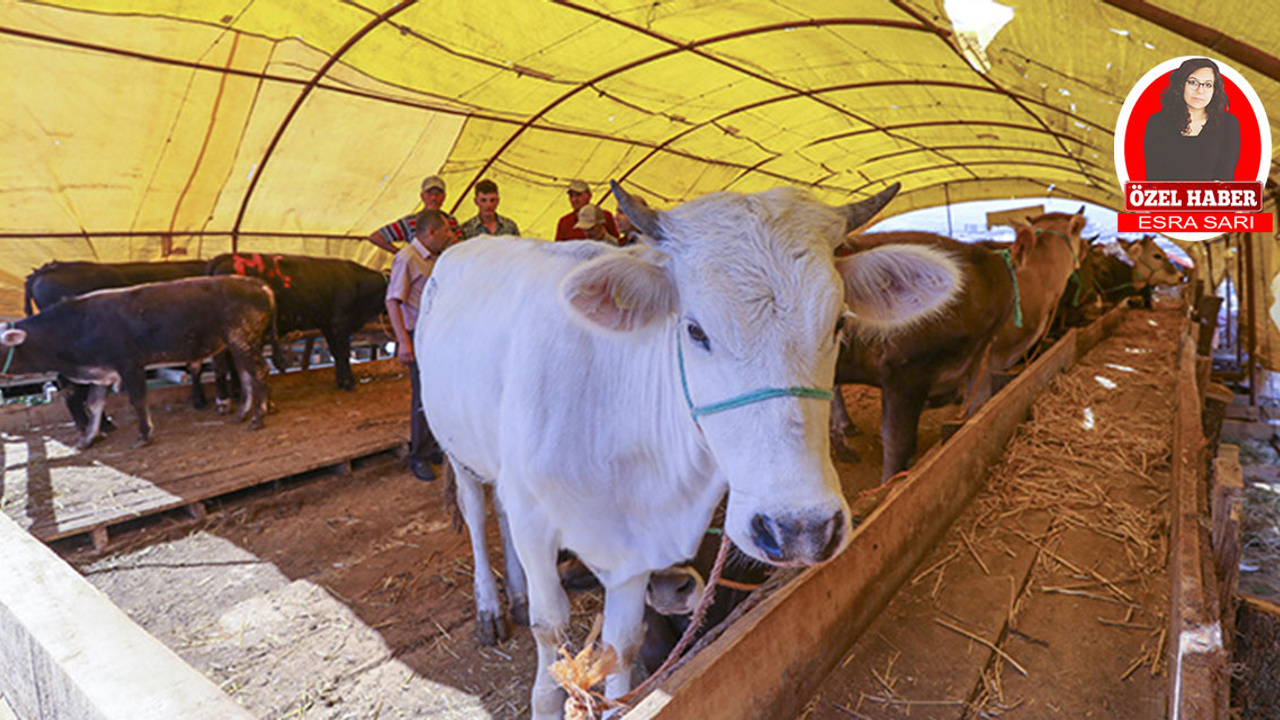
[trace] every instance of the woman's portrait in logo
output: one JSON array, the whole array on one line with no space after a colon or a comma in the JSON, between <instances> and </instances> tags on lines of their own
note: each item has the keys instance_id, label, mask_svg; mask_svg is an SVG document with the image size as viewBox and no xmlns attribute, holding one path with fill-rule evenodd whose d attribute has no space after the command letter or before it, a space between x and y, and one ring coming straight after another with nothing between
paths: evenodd
<instances>
[{"instance_id":1,"label":"woman's portrait in logo","mask_svg":"<svg viewBox=\"0 0 1280 720\"><path fill-rule=\"evenodd\" d=\"M1116 169L1122 183L1141 181L1256 181L1265 177L1270 151L1269 132L1264 139L1261 124L1266 118L1256 93L1238 72L1217 60L1204 57L1182 57L1159 64L1134 85L1122 108L1116 128ZM1265 139L1267 147L1265 156L1262 146Z\"/></svg>"},{"instance_id":2,"label":"woman's portrait in logo","mask_svg":"<svg viewBox=\"0 0 1280 720\"><path fill-rule=\"evenodd\" d=\"M1207 58L1193 58L1183 62L1171 75L1160 97L1161 109L1148 119L1143 137L1143 151L1147 180L1194 181L1233 180L1240 157L1240 124L1229 108L1229 102L1218 64Z\"/></svg>"}]
</instances>

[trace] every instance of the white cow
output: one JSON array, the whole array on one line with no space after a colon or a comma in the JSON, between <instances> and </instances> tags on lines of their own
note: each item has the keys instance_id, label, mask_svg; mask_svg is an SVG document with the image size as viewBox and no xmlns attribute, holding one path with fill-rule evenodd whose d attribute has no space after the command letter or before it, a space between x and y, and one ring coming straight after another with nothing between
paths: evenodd
<instances>
[{"instance_id":1,"label":"white cow","mask_svg":"<svg viewBox=\"0 0 1280 720\"><path fill-rule=\"evenodd\" d=\"M778 189L754 195L717 193L660 213L638 205L614 183L619 206L653 243L621 249L598 243L479 238L452 247L439 259L423 298L415 341L426 416L452 464L475 553L476 601L481 627L498 623L502 615L484 547L482 484L490 484L510 523L507 535L527 573L530 618L538 647L538 669L531 702L535 719L561 717L564 696L548 672L569 625L570 609L556 571L557 550L567 547L595 572L606 590L602 639L619 653L624 666L605 681L608 695L615 698L630 689L629 665L641 639L645 591L650 572L692 557L718 502L728 490L725 531L741 550L774 565L799 566L825 561L844 549L851 535L850 514L828 451L829 390L847 309L861 324L882 330L928 316L949 304L961 274L949 256L922 246L891 246L833 261L832 248L881 208L898 187L860 204L832 209L798 190ZM519 606L524 583L517 570L507 576L512 603Z\"/></svg>"}]
</instances>

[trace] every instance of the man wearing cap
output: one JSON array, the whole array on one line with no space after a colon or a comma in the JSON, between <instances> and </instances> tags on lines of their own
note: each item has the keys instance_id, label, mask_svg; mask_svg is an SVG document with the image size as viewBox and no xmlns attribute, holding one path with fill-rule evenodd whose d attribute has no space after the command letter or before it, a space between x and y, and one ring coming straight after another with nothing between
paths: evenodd
<instances>
[{"instance_id":1,"label":"man wearing cap","mask_svg":"<svg viewBox=\"0 0 1280 720\"><path fill-rule=\"evenodd\" d=\"M411 416L408 464L413 476L425 481L435 480L435 474L431 465L443 462L443 455L429 427L422 409L418 359L414 354L413 332L418 318L422 293L432 272L436 259L455 239L454 231L449 227L446 214L438 209L424 209L415 218L415 233L409 244L397 252L393 261L385 299L388 318L397 342L397 360L407 367L411 382Z\"/></svg>"},{"instance_id":2,"label":"man wearing cap","mask_svg":"<svg viewBox=\"0 0 1280 720\"><path fill-rule=\"evenodd\" d=\"M519 236L520 232L516 223L509 218L499 215L496 211L500 200L497 186L493 181L486 179L476 183L474 201L478 210L478 214L461 225L459 231L461 239L469 239L480 235L503 236Z\"/></svg>"},{"instance_id":3,"label":"man wearing cap","mask_svg":"<svg viewBox=\"0 0 1280 720\"><path fill-rule=\"evenodd\" d=\"M582 232L586 235L585 239L601 241L617 245L619 238L609 235L605 221L605 212L596 204L586 204L577 213L578 219L573 228Z\"/></svg>"},{"instance_id":4,"label":"man wearing cap","mask_svg":"<svg viewBox=\"0 0 1280 720\"><path fill-rule=\"evenodd\" d=\"M378 247L394 254L405 244L411 241L414 236L417 213L406 216L379 229L369 236L368 240ZM445 183L439 175L431 175L422 180L420 196L425 209L438 210L443 214L452 230L457 234L458 224L454 217L441 209L445 196Z\"/></svg>"},{"instance_id":5,"label":"man wearing cap","mask_svg":"<svg viewBox=\"0 0 1280 720\"><path fill-rule=\"evenodd\" d=\"M569 183L568 192L569 199L573 210L559 219L555 237L555 241L566 240L588 239L586 232L577 226L578 220L578 214L581 209L591 203L591 192L589 187L583 180L574 180ZM603 214L605 227L608 235L616 238L618 234L617 227L611 212L600 210Z\"/></svg>"}]
</instances>

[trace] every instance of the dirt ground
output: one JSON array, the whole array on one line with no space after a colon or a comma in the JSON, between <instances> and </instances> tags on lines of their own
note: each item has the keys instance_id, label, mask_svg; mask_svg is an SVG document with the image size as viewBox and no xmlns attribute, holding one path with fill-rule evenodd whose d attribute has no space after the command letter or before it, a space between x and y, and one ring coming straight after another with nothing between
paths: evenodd
<instances>
[{"instance_id":1,"label":"dirt ground","mask_svg":"<svg viewBox=\"0 0 1280 720\"><path fill-rule=\"evenodd\" d=\"M452 529L439 484L414 480L398 457L384 455L359 465L347 476L313 473L208 502L209 517L198 521L172 514L114 535L104 552L95 552L83 535L53 545L137 622L260 718L504 718L525 716L535 663L532 638L527 628L516 628L511 639L491 649L476 644L470 543ZM208 417L177 403L153 409L155 423L165 431L149 452L162 452L180 464L224 462L247 452L240 442L254 435L229 431L219 447L180 440L188 433L198 434ZM848 443L863 458L858 464L837 464L850 496L878 484L880 461L878 390L850 386L843 389L858 432ZM291 451L305 453L334 442L331 427L307 440L305 428L325 420L311 417L308 425L291 427L287 410L268 418L268 429L287 433ZM576 637L583 638L602 605L597 592L573 596ZM940 424L956 414L955 406L928 411L922 422L921 447L926 449L938 440ZM132 434L128 411L123 412L117 434L89 452L126 453ZM340 423L373 412L350 409L333 420ZM499 539L491 521L490 546L498 568ZM331 393L325 373L313 392ZM277 392L281 409L289 406L289 394Z\"/></svg>"}]
</instances>

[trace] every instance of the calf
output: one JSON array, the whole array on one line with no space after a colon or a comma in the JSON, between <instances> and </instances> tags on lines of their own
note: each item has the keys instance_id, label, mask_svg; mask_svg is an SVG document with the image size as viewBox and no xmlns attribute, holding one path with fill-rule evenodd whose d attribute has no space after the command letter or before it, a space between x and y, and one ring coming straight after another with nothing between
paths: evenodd
<instances>
[{"instance_id":1,"label":"calf","mask_svg":"<svg viewBox=\"0 0 1280 720\"><path fill-rule=\"evenodd\" d=\"M77 448L86 449L98 435L107 388L118 383L129 398L139 422L138 446L149 440L152 425L146 405L146 368L150 366L197 363L228 350L239 367L243 386L248 388L240 420L252 413L251 429L260 428L266 398L262 354L264 339L275 340L275 302L271 290L261 282L253 279L196 277L119 289L101 290L61 301L36 315L1 327L0 342L5 352L3 373L56 372L75 382L90 385L88 413Z\"/></svg>"},{"instance_id":2,"label":"calf","mask_svg":"<svg viewBox=\"0 0 1280 720\"><path fill-rule=\"evenodd\" d=\"M381 273L348 260L294 255L226 254L215 257L208 265L208 275L240 275L259 278L267 283L275 293L279 319L279 333L286 334L297 331L320 330L334 359L336 383L340 389L355 390L355 381L350 366L350 335L383 312L387 280Z\"/></svg>"},{"instance_id":3,"label":"calf","mask_svg":"<svg viewBox=\"0 0 1280 720\"><path fill-rule=\"evenodd\" d=\"M1177 285L1186 282L1186 278L1169 259L1164 251L1154 240L1154 236L1147 235L1136 241L1117 240L1132 265L1130 272L1131 280L1130 293L1142 296L1144 307L1150 308L1153 287ZM1125 283L1120 283L1116 286L1117 291L1125 289ZM1116 275L1122 278L1125 274L1117 269Z\"/></svg>"},{"instance_id":4,"label":"calf","mask_svg":"<svg viewBox=\"0 0 1280 720\"><path fill-rule=\"evenodd\" d=\"M103 289L128 287L140 284L204 275L207 262L201 261L101 263L82 261L63 262L54 260L29 273L24 282L24 312L30 317L36 309L43 311L64 299ZM78 428L84 428L88 420L85 404L89 394L89 385L69 381L65 376L58 375L58 386L63 389L67 408ZM199 367L192 369L193 385L192 400L196 408L205 406L204 396L199 386Z\"/></svg>"},{"instance_id":5,"label":"calf","mask_svg":"<svg viewBox=\"0 0 1280 720\"><path fill-rule=\"evenodd\" d=\"M962 270L961 289L956 299L939 313L903 331L890 335L871 332L855 333L840 350L835 377L836 384L857 383L881 388L881 434L883 450L882 481L905 469L916 449L918 421L927 402L946 404L983 391L988 378L987 353L995 335L1015 309L1015 296L1012 278L1012 258L1008 253L924 232L894 232L851 236L847 243L856 255L882 245L906 243L931 247L948 254ZM834 405L835 416L848 418L839 396ZM832 442L838 448L843 441L833 433Z\"/></svg>"},{"instance_id":6,"label":"calf","mask_svg":"<svg viewBox=\"0 0 1280 720\"><path fill-rule=\"evenodd\" d=\"M1030 219L1030 224L1018 227L1013 253L1018 291L1018 302L1013 316L1006 319L993 340L990 357L990 369L995 372L1003 371L1016 363L1043 338L1051 323L1069 279L1077 269L1085 254L1086 244L1080 234L1086 223L1082 208L1075 214L1049 213Z\"/></svg>"}]
</instances>

